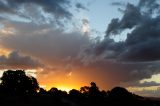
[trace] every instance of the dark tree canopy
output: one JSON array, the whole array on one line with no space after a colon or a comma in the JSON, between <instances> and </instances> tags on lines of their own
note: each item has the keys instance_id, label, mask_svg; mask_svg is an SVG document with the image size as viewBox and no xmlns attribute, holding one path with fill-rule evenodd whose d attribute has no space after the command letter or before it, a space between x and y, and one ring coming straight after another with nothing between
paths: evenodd
<instances>
[{"instance_id":1,"label":"dark tree canopy","mask_svg":"<svg viewBox=\"0 0 160 106\"><path fill-rule=\"evenodd\" d=\"M124 88L122 87L117 87L113 88L110 92L110 96L113 98L119 98L117 99L121 98L122 100L122 98L126 99L127 98L128 99L133 97L133 95Z\"/></svg>"},{"instance_id":2,"label":"dark tree canopy","mask_svg":"<svg viewBox=\"0 0 160 106\"><path fill-rule=\"evenodd\" d=\"M91 87L87 86L83 86L85 87L81 87L80 90L81 93L88 93L89 92L89 88Z\"/></svg>"},{"instance_id":3,"label":"dark tree canopy","mask_svg":"<svg viewBox=\"0 0 160 106\"><path fill-rule=\"evenodd\" d=\"M12 95L26 95L35 94L39 88L39 85L37 81L34 77L28 76L26 75L24 70L17 70L15 71L11 70L7 70L9 71L5 71L2 76L1 79L2 83L1 81L1 85L4 89L4 93L5 92Z\"/></svg>"}]
</instances>

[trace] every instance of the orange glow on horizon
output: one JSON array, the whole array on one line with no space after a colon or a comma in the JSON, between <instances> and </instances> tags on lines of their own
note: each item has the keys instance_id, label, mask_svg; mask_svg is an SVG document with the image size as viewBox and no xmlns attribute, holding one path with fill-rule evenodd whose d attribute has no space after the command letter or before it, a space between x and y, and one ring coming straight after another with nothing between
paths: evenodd
<instances>
[{"instance_id":1,"label":"orange glow on horizon","mask_svg":"<svg viewBox=\"0 0 160 106\"><path fill-rule=\"evenodd\" d=\"M49 90L53 87L55 87L60 90L69 92L70 90L74 89L79 90L80 88L80 87L84 86L89 85L88 80L86 80L87 78L84 79L82 76L82 74L76 73L79 71L70 71L68 72L64 70L60 70L62 71L53 71L52 73L48 74L39 74L37 75L37 79L40 85L44 85L41 87L47 90Z\"/></svg>"},{"instance_id":2,"label":"orange glow on horizon","mask_svg":"<svg viewBox=\"0 0 160 106\"><path fill-rule=\"evenodd\" d=\"M70 90L74 89L76 89L68 86L57 86L58 90L66 91L68 94Z\"/></svg>"},{"instance_id":3,"label":"orange glow on horizon","mask_svg":"<svg viewBox=\"0 0 160 106\"><path fill-rule=\"evenodd\" d=\"M57 85L53 86L41 85L39 86L41 87L47 90L47 91L51 89L53 87L55 87L59 90L66 91L68 94L70 90L74 89L79 90L81 88L78 86L72 86L64 84L65 85Z\"/></svg>"},{"instance_id":4,"label":"orange glow on horizon","mask_svg":"<svg viewBox=\"0 0 160 106\"><path fill-rule=\"evenodd\" d=\"M8 56L8 55L10 52L10 50L4 49L4 48L0 46L1 50L0 48L0 55Z\"/></svg>"},{"instance_id":5,"label":"orange glow on horizon","mask_svg":"<svg viewBox=\"0 0 160 106\"><path fill-rule=\"evenodd\" d=\"M112 81L108 80L108 83L104 83L103 81L104 80L99 78L110 78L110 76L104 73L98 73L100 72L93 73L92 69L88 68L89 67L85 68L81 67L77 68L75 68L75 66L73 71L66 71L62 69L62 70L57 71L53 71L50 73L44 74L42 73L38 74L37 72L37 79L39 83L39 85L44 85L41 87L47 90L49 90L53 87L56 87L58 89L63 91L63 90L68 92L69 91L73 89L80 90L81 87L86 86L90 86L90 82L95 82L101 91L102 90L107 90L111 89L114 82L112 84ZM74 71L75 70L77 71Z\"/></svg>"}]
</instances>

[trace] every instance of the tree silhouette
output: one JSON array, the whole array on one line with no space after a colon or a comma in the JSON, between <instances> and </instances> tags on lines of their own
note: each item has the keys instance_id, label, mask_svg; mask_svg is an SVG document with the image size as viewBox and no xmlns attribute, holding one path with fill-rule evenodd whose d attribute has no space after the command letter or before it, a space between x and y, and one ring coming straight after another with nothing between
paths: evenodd
<instances>
[{"instance_id":1,"label":"tree silhouette","mask_svg":"<svg viewBox=\"0 0 160 106\"><path fill-rule=\"evenodd\" d=\"M9 70L4 72L1 78L2 81L0 85L0 105L5 106L9 106L13 105L20 106L39 106L43 105L50 106L52 105L57 106L160 106L160 101L156 100L147 99L131 93L124 88L122 87L116 87L114 88L110 91L103 91L105 90L100 91L98 86L97 86L95 82L91 82L89 86L85 86L80 88L80 91L75 89L70 90L68 95L66 91L63 91L56 89L58 88L52 87L48 92L44 89L39 87L37 80L33 77L27 76L23 70L19 70L13 71L14 70Z\"/></svg>"},{"instance_id":2,"label":"tree silhouette","mask_svg":"<svg viewBox=\"0 0 160 106\"><path fill-rule=\"evenodd\" d=\"M39 88L39 85L37 81L34 77L28 76L25 74L24 70L17 70L15 71L11 70L7 70L9 71L5 71L2 76L1 79L2 80L1 85L4 89L4 91L6 94L13 95L26 95L35 94Z\"/></svg>"},{"instance_id":3,"label":"tree silhouette","mask_svg":"<svg viewBox=\"0 0 160 106\"><path fill-rule=\"evenodd\" d=\"M48 95L47 94L47 91L43 88L39 88L39 90L38 94L44 96Z\"/></svg>"},{"instance_id":4,"label":"tree silhouette","mask_svg":"<svg viewBox=\"0 0 160 106\"><path fill-rule=\"evenodd\" d=\"M134 95L126 90L125 88L121 87L116 87L114 88L110 91L109 96L114 99L120 99L123 100L121 99L127 100L125 99L129 100L127 99L133 99Z\"/></svg>"},{"instance_id":5,"label":"tree silhouette","mask_svg":"<svg viewBox=\"0 0 160 106\"><path fill-rule=\"evenodd\" d=\"M81 93L85 93L84 94L89 92L89 86L83 86L85 87L81 87L80 90Z\"/></svg>"},{"instance_id":6,"label":"tree silhouette","mask_svg":"<svg viewBox=\"0 0 160 106\"><path fill-rule=\"evenodd\" d=\"M90 95L93 95L91 96L96 95L100 93L99 89L96 84L95 82L91 82L90 85L91 83L91 88L90 86L89 91Z\"/></svg>"},{"instance_id":7,"label":"tree silhouette","mask_svg":"<svg viewBox=\"0 0 160 106\"><path fill-rule=\"evenodd\" d=\"M69 91L69 95L72 97L80 97L81 95L81 94L78 90L74 89L73 89Z\"/></svg>"}]
</instances>

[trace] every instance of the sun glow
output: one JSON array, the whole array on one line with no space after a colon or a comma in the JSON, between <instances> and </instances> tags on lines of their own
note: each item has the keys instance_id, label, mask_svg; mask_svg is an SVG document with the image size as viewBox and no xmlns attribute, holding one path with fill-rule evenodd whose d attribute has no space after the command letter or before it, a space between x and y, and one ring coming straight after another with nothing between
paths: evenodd
<instances>
[{"instance_id":1,"label":"sun glow","mask_svg":"<svg viewBox=\"0 0 160 106\"><path fill-rule=\"evenodd\" d=\"M88 25L84 25L82 26L82 30L85 34L85 32L89 32L89 26Z\"/></svg>"},{"instance_id":2,"label":"sun glow","mask_svg":"<svg viewBox=\"0 0 160 106\"><path fill-rule=\"evenodd\" d=\"M0 55L9 56L7 55L11 52L9 50L5 49L1 46L0 47Z\"/></svg>"},{"instance_id":3,"label":"sun glow","mask_svg":"<svg viewBox=\"0 0 160 106\"><path fill-rule=\"evenodd\" d=\"M67 91L65 92L69 93L69 91L73 89L72 87L62 86L57 86L58 90Z\"/></svg>"}]
</instances>

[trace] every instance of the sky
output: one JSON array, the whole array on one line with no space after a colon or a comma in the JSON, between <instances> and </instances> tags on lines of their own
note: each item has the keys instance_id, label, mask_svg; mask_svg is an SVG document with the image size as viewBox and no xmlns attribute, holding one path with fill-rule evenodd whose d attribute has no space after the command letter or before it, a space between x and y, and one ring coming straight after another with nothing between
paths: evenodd
<instances>
[{"instance_id":1,"label":"sky","mask_svg":"<svg viewBox=\"0 0 160 106\"><path fill-rule=\"evenodd\" d=\"M157 97L160 96L160 48L159 50L160 42L160 2L157 0L82 0L8 0L0 0L0 74L9 69L24 69L28 75L36 77L41 87L48 89L52 87L56 87L63 90L78 89L83 86L88 85L93 81L95 82L100 89L107 90L111 89L116 86L122 86L135 93L144 96L153 96Z\"/></svg>"}]
</instances>

